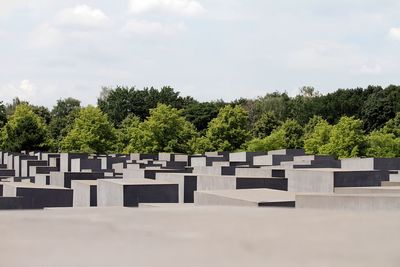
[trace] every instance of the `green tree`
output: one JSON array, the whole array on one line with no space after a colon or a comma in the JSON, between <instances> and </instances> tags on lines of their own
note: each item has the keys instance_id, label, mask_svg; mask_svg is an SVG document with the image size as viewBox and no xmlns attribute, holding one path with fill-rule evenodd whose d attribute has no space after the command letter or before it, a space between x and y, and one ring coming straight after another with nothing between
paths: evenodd
<instances>
[{"instance_id":1,"label":"green tree","mask_svg":"<svg viewBox=\"0 0 400 267\"><path fill-rule=\"evenodd\" d=\"M221 109L217 117L210 122L206 133L206 137L211 145L211 148L216 151L234 151L240 148L249 138L250 134L247 128L247 120L248 116L246 111L240 106L226 106Z\"/></svg>"},{"instance_id":2,"label":"green tree","mask_svg":"<svg viewBox=\"0 0 400 267\"><path fill-rule=\"evenodd\" d=\"M109 116L111 122L116 126L117 126L130 114L136 115L143 120L149 115L149 110L156 107L158 103L166 104L178 109L184 108L188 105L195 102L192 97L181 97L179 92L175 92L173 88L166 86L158 90L152 87L150 88L145 88L142 90L138 90L134 87L129 88L127 87L118 87L114 89L110 88L103 88L99 98L98 99L98 106L103 112Z\"/></svg>"},{"instance_id":3,"label":"green tree","mask_svg":"<svg viewBox=\"0 0 400 267\"><path fill-rule=\"evenodd\" d=\"M261 117L263 113L269 112L273 112L279 121L284 121L288 118L290 110L290 98L286 93L274 92L258 98L254 100L248 100L242 99L238 101L248 113L248 117L250 126L253 126Z\"/></svg>"},{"instance_id":4,"label":"green tree","mask_svg":"<svg viewBox=\"0 0 400 267\"><path fill-rule=\"evenodd\" d=\"M333 155L339 158L344 158L355 157L363 155L365 146L365 140L364 136L363 123L361 120L351 117L343 116L336 125L333 126L331 132L328 143L320 148L319 152L322 154Z\"/></svg>"},{"instance_id":5,"label":"green tree","mask_svg":"<svg viewBox=\"0 0 400 267\"><path fill-rule=\"evenodd\" d=\"M187 120L195 125L198 131L203 131L207 129L208 124L212 119L216 118L218 114L220 109L226 105L222 100L212 102L205 102L201 103L195 102L189 105L184 109L183 113Z\"/></svg>"},{"instance_id":6,"label":"green tree","mask_svg":"<svg viewBox=\"0 0 400 267\"><path fill-rule=\"evenodd\" d=\"M263 114L262 115L258 121L254 124L253 131L253 135L259 138L263 138L271 134L273 130L277 128L281 123L277 118L273 112L267 112Z\"/></svg>"},{"instance_id":7,"label":"green tree","mask_svg":"<svg viewBox=\"0 0 400 267\"><path fill-rule=\"evenodd\" d=\"M2 103L4 102L0 101L0 128L2 128L7 122L7 115L6 106Z\"/></svg>"},{"instance_id":8,"label":"green tree","mask_svg":"<svg viewBox=\"0 0 400 267\"><path fill-rule=\"evenodd\" d=\"M297 121L292 119L289 119L284 122L280 128L284 133L284 138L285 148L292 149L298 148L302 148L304 144L304 142L303 138L304 132L303 128Z\"/></svg>"},{"instance_id":9,"label":"green tree","mask_svg":"<svg viewBox=\"0 0 400 267\"><path fill-rule=\"evenodd\" d=\"M304 146L306 153L311 154L320 154L320 148L327 144L328 144L330 137L330 133L332 129L332 127L327 121L323 120L320 120L314 127L305 137L304 144Z\"/></svg>"},{"instance_id":10,"label":"green tree","mask_svg":"<svg viewBox=\"0 0 400 267\"><path fill-rule=\"evenodd\" d=\"M116 147L117 152L124 152L128 146L130 141L133 137L132 135L140 125L140 118L136 116L130 114L123 120L120 126L117 130L117 149Z\"/></svg>"},{"instance_id":11,"label":"green tree","mask_svg":"<svg viewBox=\"0 0 400 267\"><path fill-rule=\"evenodd\" d=\"M182 111L164 104L160 104L155 108L150 110L150 116L142 123L138 127L131 129L131 139L127 148L127 152L156 153L163 152L191 153L191 148L190 143L191 139L196 138L197 134L194 126L182 116Z\"/></svg>"},{"instance_id":12,"label":"green tree","mask_svg":"<svg viewBox=\"0 0 400 267\"><path fill-rule=\"evenodd\" d=\"M33 151L36 150L45 150L48 146L48 131L43 118L36 114L29 105L24 103L16 106L13 115L11 115L8 121L1 131L2 141L2 149L15 152L23 150Z\"/></svg>"},{"instance_id":13,"label":"green tree","mask_svg":"<svg viewBox=\"0 0 400 267\"><path fill-rule=\"evenodd\" d=\"M389 133L385 133L382 131L375 131L370 133L367 137L367 143L366 156L371 157L400 157L400 138L396 138L394 134Z\"/></svg>"},{"instance_id":14,"label":"green tree","mask_svg":"<svg viewBox=\"0 0 400 267\"><path fill-rule=\"evenodd\" d=\"M283 129L281 128L277 128L279 129L274 130L270 135L264 138L256 138L246 143L245 148L246 146L246 151L253 152L263 152L280 149L286 148L285 137L285 133Z\"/></svg>"},{"instance_id":15,"label":"green tree","mask_svg":"<svg viewBox=\"0 0 400 267\"><path fill-rule=\"evenodd\" d=\"M93 106L89 106L80 110L79 115L76 119L71 130L61 142L61 150L67 152L94 153L106 153L114 151L114 144L116 140L116 134L115 130L105 114L101 112L101 110Z\"/></svg>"},{"instance_id":16,"label":"green tree","mask_svg":"<svg viewBox=\"0 0 400 267\"><path fill-rule=\"evenodd\" d=\"M396 138L400 138L400 112L398 112L394 118L385 123L383 130L384 133L393 134Z\"/></svg>"},{"instance_id":17,"label":"green tree","mask_svg":"<svg viewBox=\"0 0 400 267\"><path fill-rule=\"evenodd\" d=\"M67 98L65 99L61 99L57 100L57 104L53 108L51 112L51 121L49 127L52 137L53 138L58 141L65 137L71 129L76 118L79 114L80 106L80 101L76 99L72 98Z\"/></svg>"},{"instance_id":18,"label":"green tree","mask_svg":"<svg viewBox=\"0 0 400 267\"><path fill-rule=\"evenodd\" d=\"M369 96L363 103L363 105L361 117L365 124L365 129L369 132L382 127L386 122L395 117L396 113L400 111L400 86L391 85L383 90L377 90L371 94Z\"/></svg>"}]
</instances>

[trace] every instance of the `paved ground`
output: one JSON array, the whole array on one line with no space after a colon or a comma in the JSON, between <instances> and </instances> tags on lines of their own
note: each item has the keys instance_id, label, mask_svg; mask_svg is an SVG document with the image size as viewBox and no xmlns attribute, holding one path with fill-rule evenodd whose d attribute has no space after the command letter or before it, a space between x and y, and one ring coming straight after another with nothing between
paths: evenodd
<instances>
[{"instance_id":1,"label":"paved ground","mask_svg":"<svg viewBox=\"0 0 400 267\"><path fill-rule=\"evenodd\" d=\"M34 267L119 266L177 266L181 267L202 266L305 266L309 267L346 266L373 266L398 267L400 263L400 212L380 213L304 210L277 208L183 207L166 206L162 208L101 208L79 209L59 209L35 211L0 211L0 267L22 266Z\"/></svg>"}]
</instances>

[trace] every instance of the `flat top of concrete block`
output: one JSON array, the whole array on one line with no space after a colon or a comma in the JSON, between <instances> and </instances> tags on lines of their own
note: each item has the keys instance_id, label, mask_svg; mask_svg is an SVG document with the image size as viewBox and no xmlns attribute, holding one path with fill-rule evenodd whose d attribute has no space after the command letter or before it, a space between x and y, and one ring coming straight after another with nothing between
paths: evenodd
<instances>
[{"instance_id":1,"label":"flat top of concrete block","mask_svg":"<svg viewBox=\"0 0 400 267\"><path fill-rule=\"evenodd\" d=\"M295 193L293 192L282 191L280 190L267 189L261 188L263 189L249 189L227 190L201 191L198 192L220 196L233 199L238 199L247 201L258 202L267 202L290 201L295 201Z\"/></svg>"},{"instance_id":2,"label":"flat top of concrete block","mask_svg":"<svg viewBox=\"0 0 400 267\"><path fill-rule=\"evenodd\" d=\"M48 185L41 185L32 183L22 182L5 182L7 183L3 183L3 185L11 186L19 188L28 188L45 189L56 189L67 190L71 190L71 189L58 186Z\"/></svg>"},{"instance_id":3,"label":"flat top of concrete block","mask_svg":"<svg viewBox=\"0 0 400 267\"><path fill-rule=\"evenodd\" d=\"M196 206L193 204L195 203L139 203L139 208L188 208Z\"/></svg>"},{"instance_id":4,"label":"flat top of concrete block","mask_svg":"<svg viewBox=\"0 0 400 267\"><path fill-rule=\"evenodd\" d=\"M313 171L322 172L380 172L380 170L361 170L351 169L333 168L304 168L306 169L301 168L299 169L285 169L288 171L300 172L298 171L307 172L315 172Z\"/></svg>"},{"instance_id":5,"label":"flat top of concrete block","mask_svg":"<svg viewBox=\"0 0 400 267\"><path fill-rule=\"evenodd\" d=\"M71 184L78 184L93 185L97 185L98 183L98 181L96 180L71 180Z\"/></svg>"},{"instance_id":6,"label":"flat top of concrete block","mask_svg":"<svg viewBox=\"0 0 400 267\"><path fill-rule=\"evenodd\" d=\"M165 184L177 184L173 182L161 181L149 179L135 178L129 178L125 179L104 179L98 180L102 182L107 182L114 183L122 185L140 185Z\"/></svg>"},{"instance_id":7,"label":"flat top of concrete block","mask_svg":"<svg viewBox=\"0 0 400 267\"><path fill-rule=\"evenodd\" d=\"M344 193L349 192L350 194L353 192L372 192L376 193L383 192L391 192L395 193L396 192L400 193L400 184L396 186L380 187L382 186L371 187L340 187L334 188L334 192L336 193L341 192L339 193Z\"/></svg>"},{"instance_id":8,"label":"flat top of concrete block","mask_svg":"<svg viewBox=\"0 0 400 267\"><path fill-rule=\"evenodd\" d=\"M332 193L296 193L296 196L308 196L313 197L311 196L322 197L338 198L345 197L351 197L380 198L389 198L387 197L394 198L400 198L400 194L394 194L396 193L391 194L387 194L369 193L364 193L360 194L356 193L352 194L348 194L342 193L344 194Z\"/></svg>"}]
</instances>

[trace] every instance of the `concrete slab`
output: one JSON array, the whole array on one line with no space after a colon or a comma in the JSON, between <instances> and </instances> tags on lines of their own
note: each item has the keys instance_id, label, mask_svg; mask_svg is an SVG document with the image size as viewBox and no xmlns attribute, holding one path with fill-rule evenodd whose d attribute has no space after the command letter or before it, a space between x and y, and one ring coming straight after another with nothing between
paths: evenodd
<instances>
[{"instance_id":1,"label":"concrete slab","mask_svg":"<svg viewBox=\"0 0 400 267\"><path fill-rule=\"evenodd\" d=\"M294 207L295 194L290 192L268 189L244 189L240 190L230 190L208 191L195 191L195 205L208 205L247 206L251 206L288 207Z\"/></svg>"},{"instance_id":2,"label":"concrete slab","mask_svg":"<svg viewBox=\"0 0 400 267\"><path fill-rule=\"evenodd\" d=\"M3 183L3 197L23 197L27 208L37 209L41 209L45 207L72 207L73 193L71 189L55 186L45 186L29 183L7 182L9 183Z\"/></svg>"},{"instance_id":3,"label":"concrete slab","mask_svg":"<svg viewBox=\"0 0 400 267\"><path fill-rule=\"evenodd\" d=\"M71 190L72 188L74 192L73 195L73 207L93 207L97 206L97 180L72 180L71 183Z\"/></svg>"},{"instance_id":4,"label":"concrete slab","mask_svg":"<svg viewBox=\"0 0 400 267\"><path fill-rule=\"evenodd\" d=\"M167 182L163 182L147 179L102 179L98 180L97 193L97 203L99 207L108 206L114 206L137 207L139 203L178 203L179 195L178 184Z\"/></svg>"},{"instance_id":5,"label":"concrete slab","mask_svg":"<svg viewBox=\"0 0 400 267\"><path fill-rule=\"evenodd\" d=\"M336 194L330 193L326 194L314 193L298 193L296 196L296 208L304 208L319 209L330 210L334 209L343 210L351 210L374 211L393 210L400 211L400 194Z\"/></svg>"},{"instance_id":6,"label":"concrete slab","mask_svg":"<svg viewBox=\"0 0 400 267\"><path fill-rule=\"evenodd\" d=\"M339 194L399 194L400 196L400 186L391 186L389 187L346 187L336 188L334 189L334 193Z\"/></svg>"}]
</instances>

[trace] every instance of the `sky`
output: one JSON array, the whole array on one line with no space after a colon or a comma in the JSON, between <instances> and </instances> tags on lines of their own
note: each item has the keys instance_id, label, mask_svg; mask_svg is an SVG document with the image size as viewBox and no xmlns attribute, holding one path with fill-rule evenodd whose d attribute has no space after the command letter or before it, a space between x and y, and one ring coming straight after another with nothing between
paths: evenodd
<instances>
[{"instance_id":1,"label":"sky","mask_svg":"<svg viewBox=\"0 0 400 267\"><path fill-rule=\"evenodd\" d=\"M201 101L221 99L228 101L242 97L252 98L276 91L284 91L296 96L301 86L312 86L322 93L328 93L340 88L365 87L369 85L381 85L400 84L400 0L249 0L80 0L0 0L0 101L9 102L16 96L33 104L52 107L59 98L73 97L81 100L84 105L96 103L102 87L133 86L137 88L171 86L185 96L189 95Z\"/></svg>"}]
</instances>

